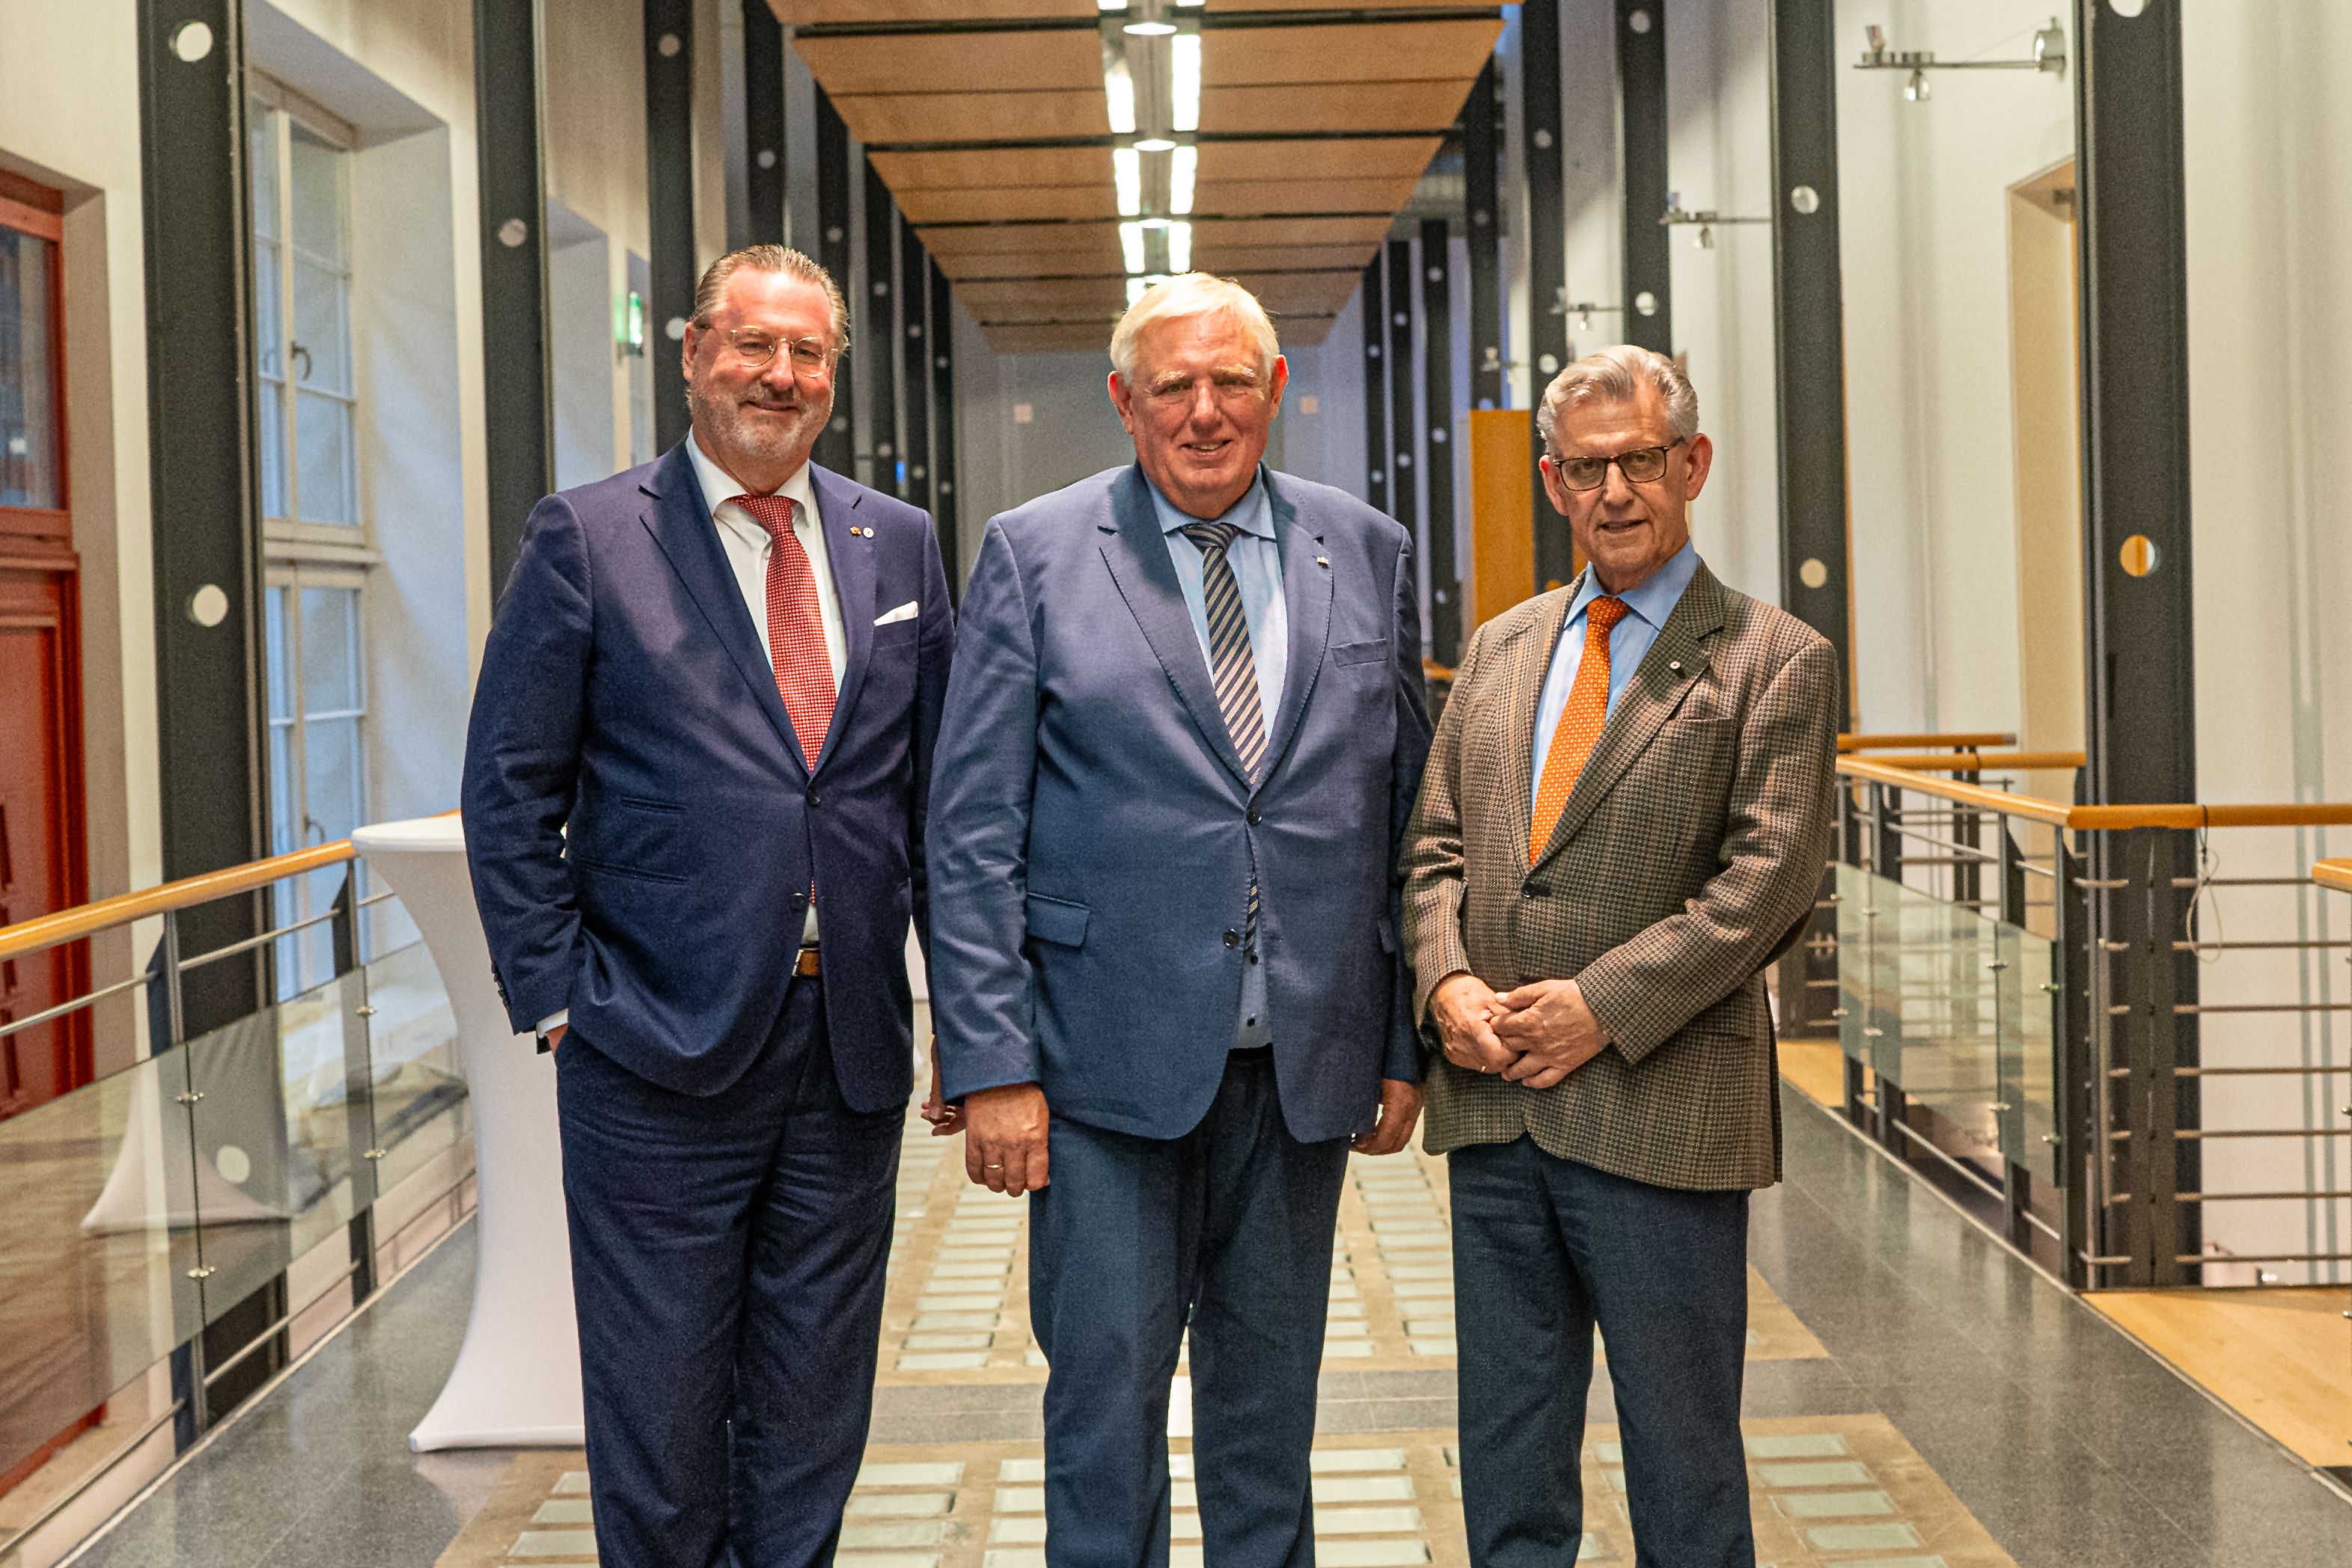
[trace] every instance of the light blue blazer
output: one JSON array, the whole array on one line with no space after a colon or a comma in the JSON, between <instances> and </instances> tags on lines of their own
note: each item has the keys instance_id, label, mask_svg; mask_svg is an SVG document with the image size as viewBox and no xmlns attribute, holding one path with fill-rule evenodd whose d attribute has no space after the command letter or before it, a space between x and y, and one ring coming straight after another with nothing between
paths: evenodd
<instances>
[{"instance_id":1,"label":"light blue blazer","mask_svg":"<svg viewBox=\"0 0 2352 1568\"><path fill-rule=\"evenodd\" d=\"M1268 473L1289 626L1288 669L1263 779L1253 789L1232 746L1141 471L1113 468L991 519L963 604L931 795L931 995L946 1095L1036 1081L1055 1113L1113 1131L1171 1139L1197 1125L1215 1096L1233 1040L1246 956L1241 938L1253 864L1265 894L1261 933L1280 1100L1291 1134L1309 1142L1360 1133L1375 1120L1381 1078L1420 1078L1399 929L1400 856L1432 733L1423 703L1415 570L1408 534L1395 522L1339 490Z\"/></svg>"}]
</instances>

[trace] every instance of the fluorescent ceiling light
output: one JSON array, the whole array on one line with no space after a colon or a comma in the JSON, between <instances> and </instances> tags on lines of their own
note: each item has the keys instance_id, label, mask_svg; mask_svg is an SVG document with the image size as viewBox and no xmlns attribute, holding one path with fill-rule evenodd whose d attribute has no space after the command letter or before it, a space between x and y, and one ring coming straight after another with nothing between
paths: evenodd
<instances>
[{"instance_id":1,"label":"fluorescent ceiling light","mask_svg":"<svg viewBox=\"0 0 2352 1568\"><path fill-rule=\"evenodd\" d=\"M1120 216L1133 218L1141 212L1141 177L1140 154L1132 148L1114 149L1114 172Z\"/></svg>"},{"instance_id":2,"label":"fluorescent ceiling light","mask_svg":"<svg viewBox=\"0 0 2352 1568\"><path fill-rule=\"evenodd\" d=\"M1145 37L1166 37L1174 35L1178 30L1173 24L1161 21L1147 21L1129 22L1124 25L1123 31L1129 36Z\"/></svg>"},{"instance_id":3,"label":"fluorescent ceiling light","mask_svg":"<svg viewBox=\"0 0 2352 1568\"><path fill-rule=\"evenodd\" d=\"M1098 11L1107 13L1123 11L1128 8L1128 0L1097 0Z\"/></svg>"},{"instance_id":4,"label":"fluorescent ceiling light","mask_svg":"<svg viewBox=\"0 0 2352 1568\"><path fill-rule=\"evenodd\" d=\"M1198 155L1198 149L1191 144L1175 148L1171 162L1170 183L1170 210L1178 215L1189 214L1193 209Z\"/></svg>"},{"instance_id":5,"label":"fluorescent ceiling light","mask_svg":"<svg viewBox=\"0 0 2352 1568\"><path fill-rule=\"evenodd\" d=\"M1189 223L1179 222L1170 225L1166 237L1171 271L1181 274L1192 271L1192 225Z\"/></svg>"},{"instance_id":6,"label":"fluorescent ceiling light","mask_svg":"<svg viewBox=\"0 0 2352 1568\"><path fill-rule=\"evenodd\" d=\"M1164 153L1175 150L1178 144L1171 139L1165 137L1152 136L1139 139L1132 144L1136 152L1149 153Z\"/></svg>"},{"instance_id":7,"label":"fluorescent ceiling light","mask_svg":"<svg viewBox=\"0 0 2352 1568\"><path fill-rule=\"evenodd\" d=\"M1171 226L1171 220L1165 217L1155 216L1139 219L1139 226L1147 231L1155 231L1165 230Z\"/></svg>"},{"instance_id":8,"label":"fluorescent ceiling light","mask_svg":"<svg viewBox=\"0 0 2352 1568\"><path fill-rule=\"evenodd\" d=\"M1136 130L1136 114L1134 83L1125 60L1121 60L1116 66L1106 68L1105 82L1108 117L1113 133L1130 136Z\"/></svg>"},{"instance_id":9,"label":"fluorescent ceiling light","mask_svg":"<svg viewBox=\"0 0 2352 1568\"><path fill-rule=\"evenodd\" d=\"M1150 281L1142 277L1129 277L1126 281L1127 304L1130 308L1139 302L1150 285Z\"/></svg>"},{"instance_id":10,"label":"fluorescent ceiling light","mask_svg":"<svg viewBox=\"0 0 2352 1568\"><path fill-rule=\"evenodd\" d=\"M1199 126L1202 78L1202 44L1199 33L1183 33L1171 41L1171 68L1172 129L1178 131L1196 131Z\"/></svg>"},{"instance_id":11,"label":"fluorescent ceiling light","mask_svg":"<svg viewBox=\"0 0 2352 1568\"><path fill-rule=\"evenodd\" d=\"M1145 266L1145 238L1141 224L1128 222L1119 225L1118 231L1123 252L1124 270L1130 274L1141 274Z\"/></svg>"}]
</instances>

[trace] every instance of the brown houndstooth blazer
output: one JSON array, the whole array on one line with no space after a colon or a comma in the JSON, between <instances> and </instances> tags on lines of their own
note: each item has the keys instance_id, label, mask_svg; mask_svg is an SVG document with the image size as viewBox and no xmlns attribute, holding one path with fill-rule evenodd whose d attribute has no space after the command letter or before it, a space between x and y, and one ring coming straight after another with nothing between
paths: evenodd
<instances>
[{"instance_id":1,"label":"brown houndstooth blazer","mask_svg":"<svg viewBox=\"0 0 2352 1568\"><path fill-rule=\"evenodd\" d=\"M1465 969L1499 991L1543 977L1574 977L1613 1043L1555 1087L1537 1092L1430 1058L1426 1145L1433 1153L1531 1134L1546 1152L1654 1185L1693 1189L1756 1188L1780 1177L1775 1046L1760 971L1811 910L1832 827L1839 675L1831 644L1789 614L1729 590L1701 565L1618 703L1538 862L1528 865L1533 727L1543 682L1576 585L1538 596L1478 628L1439 725L1407 842L1405 937L1416 968L1416 1018L1439 981Z\"/></svg>"}]
</instances>

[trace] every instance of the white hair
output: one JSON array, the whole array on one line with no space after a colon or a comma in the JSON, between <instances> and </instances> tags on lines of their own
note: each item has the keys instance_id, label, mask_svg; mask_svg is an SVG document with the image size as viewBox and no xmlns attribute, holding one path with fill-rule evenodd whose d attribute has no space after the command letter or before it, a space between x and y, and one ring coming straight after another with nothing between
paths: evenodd
<instances>
[{"instance_id":1,"label":"white hair","mask_svg":"<svg viewBox=\"0 0 2352 1568\"><path fill-rule=\"evenodd\" d=\"M1233 280L1197 271L1172 277L1147 289L1121 316L1111 336L1108 352L1116 373L1129 378L1136 369L1139 340L1146 328L1158 321L1209 314L1223 314L1239 321L1255 340L1259 352L1261 376L1270 378L1280 350L1276 331L1265 308L1252 293Z\"/></svg>"},{"instance_id":2,"label":"white hair","mask_svg":"<svg viewBox=\"0 0 2352 1568\"><path fill-rule=\"evenodd\" d=\"M1559 455L1558 424L1567 404L1594 399L1613 402L1635 402L1644 382L1660 393L1675 436L1686 441L1698 432L1699 413L1696 394L1687 378L1670 358L1634 345L1616 345L1585 356L1564 367L1544 392L1538 416L1548 455Z\"/></svg>"}]
</instances>

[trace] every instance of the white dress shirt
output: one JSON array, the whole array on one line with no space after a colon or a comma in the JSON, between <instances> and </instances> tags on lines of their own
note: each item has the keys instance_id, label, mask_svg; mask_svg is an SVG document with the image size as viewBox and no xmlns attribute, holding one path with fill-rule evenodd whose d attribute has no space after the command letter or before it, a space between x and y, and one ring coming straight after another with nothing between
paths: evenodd
<instances>
[{"instance_id":1,"label":"white dress shirt","mask_svg":"<svg viewBox=\"0 0 2352 1568\"><path fill-rule=\"evenodd\" d=\"M767 532L735 498L746 491L703 453L691 433L684 444L698 486L763 649L773 662L767 612L766 577L774 542ZM794 501L793 531L812 563L828 658L837 693L845 665L845 632L808 465L804 463L775 493ZM804 916L803 945L816 946L820 936L816 901L812 899ZM544 1034L568 1022L568 1009L540 1022L539 1032Z\"/></svg>"}]
</instances>

